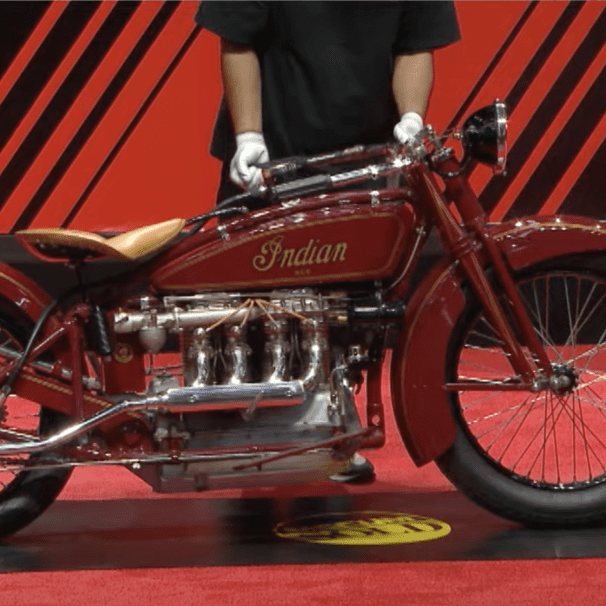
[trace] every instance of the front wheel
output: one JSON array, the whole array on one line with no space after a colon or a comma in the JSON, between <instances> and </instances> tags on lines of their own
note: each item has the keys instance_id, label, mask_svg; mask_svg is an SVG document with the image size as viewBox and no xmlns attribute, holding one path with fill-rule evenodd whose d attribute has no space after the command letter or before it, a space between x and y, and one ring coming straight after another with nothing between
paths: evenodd
<instances>
[{"instance_id":1,"label":"front wheel","mask_svg":"<svg viewBox=\"0 0 606 606\"><path fill-rule=\"evenodd\" d=\"M483 383L485 388L451 391L451 403L457 428L456 442L436 463L455 486L480 505L504 517L530 525L568 526L594 523L606 519L606 273L599 270L585 270L572 260L555 268L530 270L516 278L516 284L538 336L544 345L560 386L536 392L511 390L515 377L499 337L477 302L470 301L459 320L450 342L447 383L459 381Z\"/></svg>"}]
</instances>

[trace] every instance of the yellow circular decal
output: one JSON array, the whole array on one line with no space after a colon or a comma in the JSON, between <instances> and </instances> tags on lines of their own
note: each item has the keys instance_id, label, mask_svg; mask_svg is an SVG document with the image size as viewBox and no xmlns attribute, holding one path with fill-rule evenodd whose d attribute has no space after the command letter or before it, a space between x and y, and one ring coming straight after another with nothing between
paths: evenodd
<instances>
[{"instance_id":1,"label":"yellow circular decal","mask_svg":"<svg viewBox=\"0 0 606 606\"><path fill-rule=\"evenodd\" d=\"M115 349L114 354L114 358L117 362L125 364L130 362L134 357L134 353L132 348L130 345L123 343L117 343Z\"/></svg>"},{"instance_id":2,"label":"yellow circular decal","mask_svg":"<svg viewBox=\"0 0 606 606\"><path fill-rule=\"evenodd\" d=\"M364 512L325 513L292 520L282 523L275 527L274 532L279 537L308 542L338 545L381 545L427 541L443 537L449 534L451 529L449 525L438 520L424 516L404 513L368 511Z\"/></svg>"}]
</instances>

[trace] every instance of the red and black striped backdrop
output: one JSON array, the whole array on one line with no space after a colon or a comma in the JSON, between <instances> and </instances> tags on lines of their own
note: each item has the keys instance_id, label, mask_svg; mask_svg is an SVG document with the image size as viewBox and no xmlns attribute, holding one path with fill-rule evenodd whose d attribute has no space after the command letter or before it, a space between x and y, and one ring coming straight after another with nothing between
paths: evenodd
<instances>
[{"instance_id":1,"label":"red and black striped backdrop","mask_svg":"<svg viewBox=\"0 0 606 606\"><path fill-rule=\"evenodd\" d=\"M192 23L197 1L76 1L66 2L0 1L0 20L4 24L0 47L0 234L27 227L58 226L95 230L120 230L174 217L198 214L213 205L219 166L207 153L211 130L221 93L217 43L212 35L198 30ZM497 98L506 100L511 110L510 161L506 177L494 177L488 169L478 167L472 178L494 220L529 213L573 212L602 218L606 187L606 43L606 1L508 1L459 1L457 5L464 41L436 54L436 82L427 119L439 129L460 123L469 112Z\"/></svg>"}]
</instances>

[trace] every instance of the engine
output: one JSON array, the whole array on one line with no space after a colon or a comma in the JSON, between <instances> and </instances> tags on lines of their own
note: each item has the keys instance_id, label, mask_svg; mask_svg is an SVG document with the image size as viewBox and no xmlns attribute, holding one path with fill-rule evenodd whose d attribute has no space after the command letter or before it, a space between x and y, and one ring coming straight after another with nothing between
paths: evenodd
<instances>
[{"instance_id":1,"label":"engine","mask_svg":"<svg viewBox=\"0 0 606 606\"><path fill-rule=\"evenodd\" d=\"M235 486L248 482L309 481L311 476L321 478L341 468L349 451L336 452L327 446L291 453L268 464L266 458L306 444L329 444L334 437L362 429L353 399L349 364L357 348L350 347L349 298L341 293L326 295L310 290L249 294L214 293L194 295L139 298L113 313L111 320L119 351L104 366L104 382L107 395L138 404L145 414L155 452L187 452L178 462L142 467L135 472L159 491ZM260 456L263 461L263 473L256 467ZM251 468L237 470L243 463ZM142 375L146 380L134 386Z\"/></svg>"},{"instance_id":2,"label":"engine","mask_svg":"<svg viewBox=\"0 0 606 606\"><path fill-rule=\"evenodd\" d=\"M218 385L234 387L256 384L274 386L281 383L299 381L307 391L325 385L330 374L329 332L331 326L345 325L347 316L345 297L337 295L328 297L310 291L296 292L289 291L260 295L217 294L182 296L167 296L161 299L147 297L139 299L129 308L113 313L113 328L119 340L122 335L136 335L138 343L147 356L148 393L160 393L180 387L199 389Z\"/></svg>"}]
</instances>

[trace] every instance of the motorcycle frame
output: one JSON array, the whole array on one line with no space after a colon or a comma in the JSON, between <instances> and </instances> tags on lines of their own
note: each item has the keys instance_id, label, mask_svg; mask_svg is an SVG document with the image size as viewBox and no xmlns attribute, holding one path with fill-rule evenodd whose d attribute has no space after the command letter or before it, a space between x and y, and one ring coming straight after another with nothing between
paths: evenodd
<instances>
[{"instance_id":1,"label":"motorcycle frame","mask_svg":"<svg viewBox=\"0 0 606 606\"><path fill-rule=\"evenodd\" d=\"M504 225L496 229L488 224L487 217L452 150L442 149L431 158L433 170L442 176L446 189L441 192L433 173L424 161L415 161L398 172L404 173L415 194L413 200L417 218L415 229L419 240L407 244L393 282L383 287L391 300L405 298L424 242L431 227L437 227L447 258L414 291L409 304L411 318L405 319L402 342L396 346L392 371L392 397L399 427L412 458L419 465L438 457L454 440L454 426L445 396L447 391L488 388L481 385L458 384L445 385L444 377L434 383L441 396L435 404L420 401L427 392L413 387L397 387L425 361L422 356L400 378L394 371L415 354L415 348L425 333L419 329L419 318L445 293L461 292L465 282L471 288L503 339L514 373L522 379L510 389L538 390L553 373L549 360L531 325L512 278L512 271L545 258L556 249L561 255L606 249L606 238L602 229L594 222L577 218L562 222L558 233L545 234L550 218ZM23 369L13 384L13 393L42 403L52 402L51 407L81 421L97 416L102 421L103 411L112 407L115 402L96 393L94 385L83 379L86 366L83 326L90 314L89 303L78 303L64 313L52 313L42 327L41 338L31 349ZM157 269L184 252L217 237L235 223L246 227L259 218L244 216L198 234L185 235L184 240L128 273L119 281L120 285L140 285ZM382 360L369 364L367 375L367 428L359 447L375 448L384 445L385 422L381 384ZM20 304L21 310L36 320L51 303L50 298L28 278L3 264L0 268L0 288ZM362 192L348 192L347 197L379 204L387 200L411 200L411 188L407 186ZM56 354L56 362L49 368L28 369L27 363L49 350ZM322 206L338 201L342 194L307 199L308 206ZM19 365L17 359L3 368L0 378L7 378ZM120 299L123 294L115 291L101 295L106 302ZM444 341L452 326L440 326L439 338ZM444 307L455 315L461 304L451 302ZM111 421L112 425L130 417L126 410ZM540 241L550 236L551 249L544 251ZM507 317L513 317L520 339L516 338ZM525 238L526 244L522 251L514 243L517 238ZM462 219L459 223L449 208L450 203ZM289 213L287 207L275 210L277 215ZM486 267L492 267L493 278L487 278ZM94 287L106 287L114 281L109 280ZM508 307L507 314L502 307L503 300ZM66 336L67 346L60 345ZM430 371L422 376L434 377ZM507 296L499 297L497 289Z\"/></svg>"}]
</instances>

